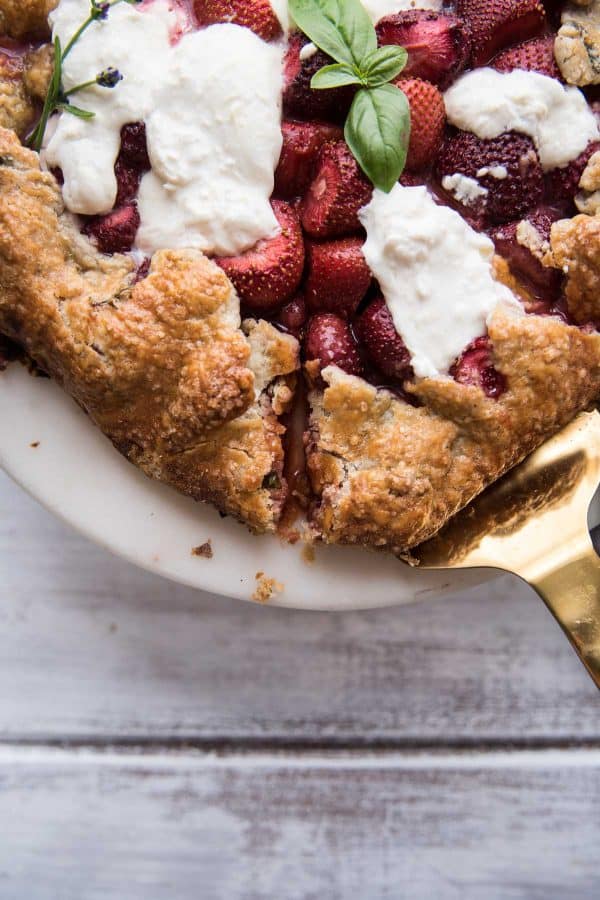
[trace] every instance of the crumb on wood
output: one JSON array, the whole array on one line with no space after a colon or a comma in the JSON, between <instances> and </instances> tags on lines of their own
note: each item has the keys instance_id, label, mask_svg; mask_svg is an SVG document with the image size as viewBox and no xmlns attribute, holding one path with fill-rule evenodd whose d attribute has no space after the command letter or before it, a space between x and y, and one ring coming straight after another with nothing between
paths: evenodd
<instances>
[{"instance_id":1,"label":"crumb on wood","mask_svg":"<svg viewBox=\"0 0 600 900\"><path fill-rule=\"evenodd\" d=\"M256 573L257 588L252 596L252 600L262 603L266 603L270 601L274 594L283 592L285 586L273 578L268 577L261 571Z\"/></svg>"},{"instance_id":2,"label":"crumb on wood","mask_svg":"<svg viewBox=\"0 0 600 900\"><path fill-rule=\"evenodd\" d=\"M40 441L35 441L30 443L30 447L34 449L37 449L40 445Z\"/></svg>"},{"instance_id":3,"label":"crumb on wood","mask_svg":"<svg viewBox=\"0 0 600 900\"><path fill-rule=\"evenodd\" d=\"M212 544L210 539L204 543L196 547L192 548L192 555L198 557L205 559L212 559L214 555Z\"/></svg>"}]
</instances>

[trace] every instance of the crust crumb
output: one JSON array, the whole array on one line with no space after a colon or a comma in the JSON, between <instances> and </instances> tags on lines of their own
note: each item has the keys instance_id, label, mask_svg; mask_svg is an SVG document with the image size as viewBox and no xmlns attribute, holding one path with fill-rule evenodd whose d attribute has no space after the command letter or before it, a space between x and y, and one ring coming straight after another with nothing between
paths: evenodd
<instances>
[{"instance_id":1,"label":"crust crumb","mask_svg":"<svg viewBox=\"0 0 600 900\"><path fill-rule=\"evenodd\" d=\"M192 555L198 557L205 559L212 559L214 555L212 544L210 539L204 543L196 547L192 548Z\"/></svg>"},{"instance_id":2,"label":"crust crumb","mask_svg":"<svg viewBox=\"0 0 600 900\"><path fill-rule=\"evenodd\" d=\"M259 570L256 574L257 587L251 598L253 601L261 603L268 603L276 593L282 593L284 589L284 585L273 578L267 576Z\"/></svg>"},{"instance_id":3,"label":"crust crumb","mask_svg":"<svg viewBox=\"0 0 600 900\"><path fill-rule=\"evenodd\" d=\"M315 549L314 544L308 543L304 545L302 552L302 561L308 565L312 565L315 561L316 553Z\"/></svg>"},{"instance_id":4,"label":"crust crumb","mask_svg":"<svg viewBox=\"0 0 600 900\"><path fill-rule=\"evenodd\" d=\"M35 441L30 443L30 448L35 449L37 449L40 445L40 441Z\"/></svg>"},{"instance_id":5,"label":"crust crumb","mask_svg":"<svg viewBox=\"0 0 600 900\"><path fill-rule=\"evenodd\" d=\"M600 83L600 0L576 0L576 3L567 4L562 14L562 24L555 41L555 56L563 77L570 84L582 87Z\"/></svg>"}]
</instances>

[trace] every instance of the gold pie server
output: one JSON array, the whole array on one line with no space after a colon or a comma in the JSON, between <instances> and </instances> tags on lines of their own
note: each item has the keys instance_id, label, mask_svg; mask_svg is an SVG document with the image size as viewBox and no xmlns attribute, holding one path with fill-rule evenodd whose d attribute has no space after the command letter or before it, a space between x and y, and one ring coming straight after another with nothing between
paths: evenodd
<instances>
[{"instance_id":1,"label":"gold pie server","mask_svg":"<svg viewBox=\"0 0 600 900\"><path fill-rule=\"evenodd\" d=\"M582 414L452 520L436 537L411 552L421 567L439 569L489 567L514 573L529 583L541 597L565 633L596 685L600 689L600 558L596 553L588 528L588 511L600 481L600 413L595 410Z\"/></svg>"}]
</instances>

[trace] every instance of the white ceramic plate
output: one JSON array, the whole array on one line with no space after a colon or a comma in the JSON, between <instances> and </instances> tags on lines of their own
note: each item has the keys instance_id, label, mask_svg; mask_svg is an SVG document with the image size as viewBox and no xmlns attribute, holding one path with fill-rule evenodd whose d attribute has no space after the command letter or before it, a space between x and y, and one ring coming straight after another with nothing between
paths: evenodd
<instances>
[{"instance_id":1,"label":"white ceramic plate","mask_svg":"<svg viewBox=\"0 0 600 900\"><path fill-rule=\"evenodd\" d=\"M414 571L391 557L351 548L317 547L314 563L305 562L301 546L289 547L273 536L257 538L236 522L222 518L212 508L194 502L150 480L123 459L80 410L55 384L48 380L32 378L22 366L14 364L0 375L0 465L38 501L91 539L140 566L184 584L223 595L249 600L256 589L256 575L259 571L281 583L284 590L274 595L270 603L305 609L356 609L414 602L473 585L492 576L482 571L441 573ZM209 561L192 555L191 549L211 539L215 557Z\"/></svg>"}]
</instances>

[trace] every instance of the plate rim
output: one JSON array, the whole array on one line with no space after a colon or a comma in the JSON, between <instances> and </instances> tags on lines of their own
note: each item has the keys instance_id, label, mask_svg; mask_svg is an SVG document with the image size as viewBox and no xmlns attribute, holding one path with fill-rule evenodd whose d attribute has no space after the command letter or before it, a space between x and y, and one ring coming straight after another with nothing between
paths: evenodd
<instances>
[{"instance_id":1,"label":"plate rim","mask_svg":"<svg viewBox=\"0 0 600 900\"><path fill-rule=\"evenodd\" d=\"M56 441L58 449L64 436L63 452L73 455L74 447L67 446L69 433L80 434L105 461L112 458L109 466L137 492L158 499L158 507L172 507L197 511L198 528L218 529L226 540L228 529L239 546L252 540L252 555L262 547L269 558L279 558L278 546L282 554L293 560L295 554L275 536L254 536L241 524L232 519L224 520L207 504L199 504L148 478L118 453L85 414L57 384L49 379L33 379L24 367L13 364L0 375L0 414L23 399L21 421L15 421L13 429L4 429L0 437L0 468L38 503L68 526L89 540L139 568L190 588L255 603L251 588L256 587L249 578L242 578L238 585L216 573L224 569L197 565L198 577L189 576L190 566L152 558L139 547L135 550L111 539L104 528L98 526L93 513L85 516L74 514L68 500L58 503L47 486L46 470L37 464L45 456L38 449L26 451L25 433L35 423L44 434L46 443L55 438L48 435L48 417L53 409L61 410L63 428ZM298 602L298 591L276 593L268 601L268 605L307 610L334 611L364 610L411 604L424 599L440 599L456 591L490 582L502 574L499 570L473 569L460 571L422 572L423 588L405 591L401 596L382 593L367 601L333 602L317 597ZM405 564L389 555L383 556L363 548L335 548L317 545L317 560L322 556L323 577L329 580L334 591L337 584L335 568L346 568L336 560L333 573L328 572L333 556L346 554L346 560L352 553L351 569L356 559L370 567L375 556L386 571ZM405 577L397 580L396 587L404 586L416 576L409 566L401 570ZM62 454L58 462L55 454L46 460L53 472L62 463ZM293 564L311 583L315 568L301 570ZM81 483L75 482L75 495L83 489ZM20 447L22 451L20 465L17 461Z\"/></svg>"}]
</instances>

